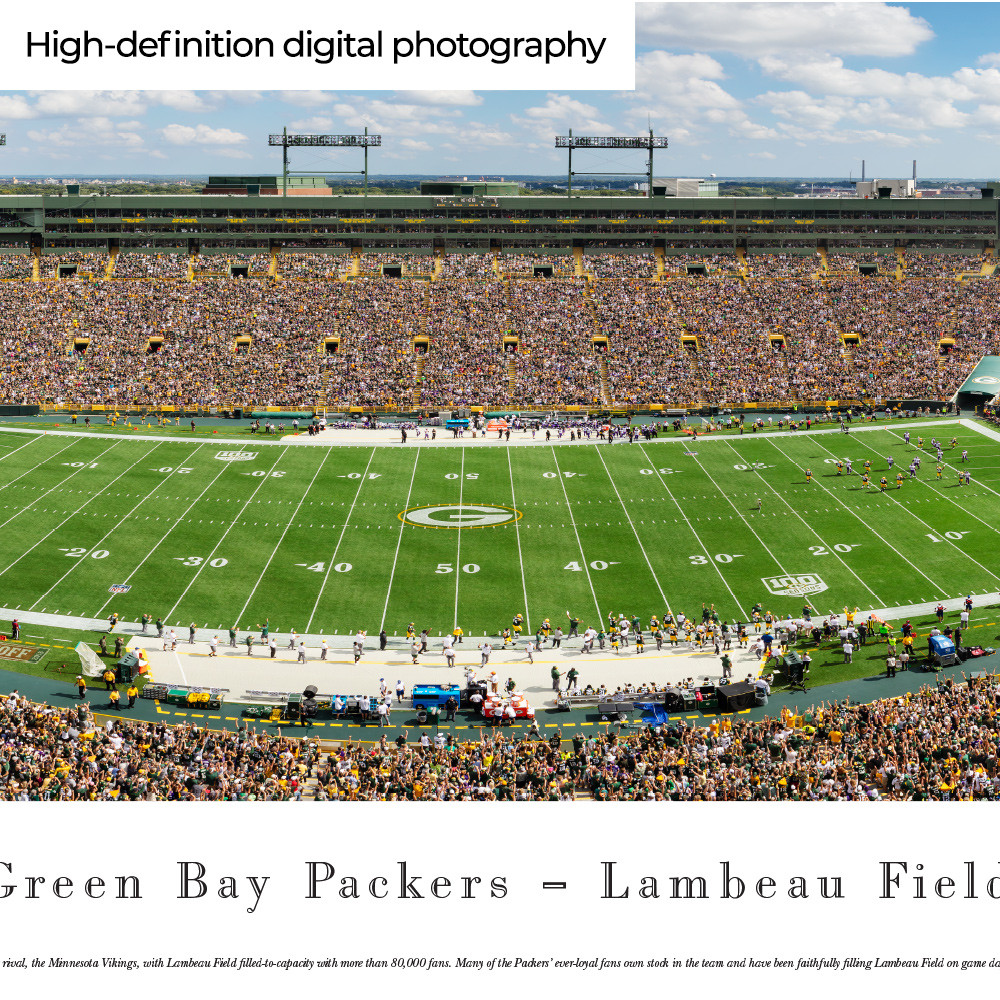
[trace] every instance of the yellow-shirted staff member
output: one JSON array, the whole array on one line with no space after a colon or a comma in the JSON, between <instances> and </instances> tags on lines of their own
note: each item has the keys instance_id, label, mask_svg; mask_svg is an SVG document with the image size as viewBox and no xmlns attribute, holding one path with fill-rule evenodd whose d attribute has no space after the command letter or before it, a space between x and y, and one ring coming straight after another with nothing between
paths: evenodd
<instances>
[{"instance_id":1,"label":"yellow-shirted staff member","mask_svg":"<svg viewBox=\"0 0 1000 1000\"><path fill-rule=\"evenodd\" d=\"M128 699L128 708L130 709L134 708L135 702L138 695L138 689L134 683L131 683L126 692L126 695Z\"/></svg>"},{"instance_id":2,"label":"yellow-shirted staff member","mask_svg":"<svg viewBox=\"0 0 1000 1000\"><path fill-rule=\"evenodd\" d=\"M452 633L455 643L461 643L465 632L457 624Z\"/></svg>"}]
</instances>

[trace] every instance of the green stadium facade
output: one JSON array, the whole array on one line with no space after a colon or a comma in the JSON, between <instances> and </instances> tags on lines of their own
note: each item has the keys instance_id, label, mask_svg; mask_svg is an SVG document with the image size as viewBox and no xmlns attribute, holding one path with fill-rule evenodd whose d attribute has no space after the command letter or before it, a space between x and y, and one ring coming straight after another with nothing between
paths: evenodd
<instances>
[{"instance_id":1,"label":"green stadium facade","mask_svg":"<svg viewBox=\"0 0 1000 1000\"><path fill-rule=\"evenodd\" d=\"M533 251L547 253L642 251L661 249L664 254L794 253L892 253L901 248L917 254L980 251L995 246L1000 234L1000 204L992 188L984 188L980 198L686 198L416 195L411 196L139 195L113 197L85 194L0 196L0 252L110 250L202 251L218 247L255 254L281 245L314 251L383 250L396 253Z\"/></svg>"}]
</instances>

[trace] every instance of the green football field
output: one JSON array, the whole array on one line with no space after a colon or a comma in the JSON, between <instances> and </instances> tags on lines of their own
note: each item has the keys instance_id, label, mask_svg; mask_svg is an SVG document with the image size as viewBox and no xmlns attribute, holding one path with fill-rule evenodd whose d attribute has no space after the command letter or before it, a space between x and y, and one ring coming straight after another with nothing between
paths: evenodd
<instances>
[{"instance_id":1,"label":"green football field","mask_svg":"<svg viewBox=\"0 0 1000 1000\"><path fill-rule=\"evenodd\" d=\"M252 628L268 618L274 631L341 634L360 629L402 634L409 621L436 634L460 625L467 634L494 634L521 611L532 631L546 617L564 625L567 611L589 624L614 613L693 615L712 602L725 618L746 617L755 601L776 613L797 615L805 602L821 613L847 606L890 608L1000 590L1000 442L958 424L928 423L912 429L913 445L904 446L902 427L838 433L703 438L634 444L483 446L288 446L252 438L236 443L6 433L0 435L0 608L97 618L161 616L172 626ZM887 455L905 472L915 451L916 434L945 440L945 474L936 480L934 454L925 446L920 477L884 494L863 491L858 473L869 458L875 482L887 472ZM972 486L956 484L962 448L968 449ZM836 458L850 457L856 474L837 476Z\"/></svg>"}]
</instances>

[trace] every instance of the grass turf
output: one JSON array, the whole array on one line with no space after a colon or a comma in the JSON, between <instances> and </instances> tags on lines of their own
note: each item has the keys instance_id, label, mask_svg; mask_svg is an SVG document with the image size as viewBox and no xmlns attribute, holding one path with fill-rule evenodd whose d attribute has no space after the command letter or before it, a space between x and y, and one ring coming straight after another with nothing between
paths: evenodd
<instances>
[{"instance_id":1,"label":"grass turf","mask_svg":"<svg viewBox=\"0 0 1000 1000\"><path fill-rule=\"evenodd\" d=\"M460 625L468 635L496 634L520 610L532 631L546 617L564 626L567 610L588 625L614 613L697 615L704 601L729 619L747 616L755 601L779 615L797 615L807 601L821 614L831 609L896 607L1000 589L1000 443L961 427L937 424L918 432L961 443L944 457L957 468L962 447L969 449L973 485L959 488L951 466L941 481L934 479L934 456L925 452L920 478L884 495L860 489L860 476L836 476L834 458L850 456L857 472L868 457L877 483L890 453L904 470L915 451L896 428L785 437L702 437L693 442L506 448L334 447L290 448L254 437L237 447L198 440L139 441L4 433L0 439L0 604L16 609L101 618L116 610L127 621L160 614L173 627L252 628L269 617L273 631L344 633L360 628L402 635L409 621L436 634ZM429 505L486 505L520 510L517 522L460 530L404 524L400 513ZM831 653L829 668L840 679L872 672L863 661L847 673ZM223 461L226 452L252 452L246 460ZM116 583L130 586L123 595L108 592Z\"/></svg>"}]
</instances>

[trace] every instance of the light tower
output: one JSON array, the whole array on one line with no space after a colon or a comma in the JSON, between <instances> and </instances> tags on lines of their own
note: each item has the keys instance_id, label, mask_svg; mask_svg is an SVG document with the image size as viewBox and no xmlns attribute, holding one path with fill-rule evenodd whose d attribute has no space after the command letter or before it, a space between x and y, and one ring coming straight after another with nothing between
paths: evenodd
<instances>
[{"instance_id":1,"label":"light tower","mask_svg":"<svg viewBox=\"0 0 1000 1000\"><path fill-rule=\"evenodd\" d=\"M651 128L647 136L637 137L613 136L574 136L571 129L567 136L555 136L555 148L565 148L568 153L568 196L571 197L572 179L576 174L587 176L646 176L648 181L648 197L653 197L653 149L658 148L668 148L668 141L667 137L655 137ZM648 151L647 170L640 172L610 171L598 172L575 172L572 168L573 149L643 149Z\"/></svg>"},{"instance_id":2,"label":"light tower","mask_svg":"<svg viewBox=\"0 0 1000 1000\"><path fill-rule=\"evenodd\" d=\"M268 142L269 146L278 146L282 147L283 167L282 195L287 196L287 180L291 174L305 174L309 171L293 171L289 169L289 147L347 147L362 148L364 153L363 175L364 179L364 195L367 196L368 184L368 148L382 145L382 135L369 135L366 127L363 134L289 134L286 127L281 134L270 134ZM336 174L352 174L358 171L325 171Z\"/></svg>"}]
</instances>

